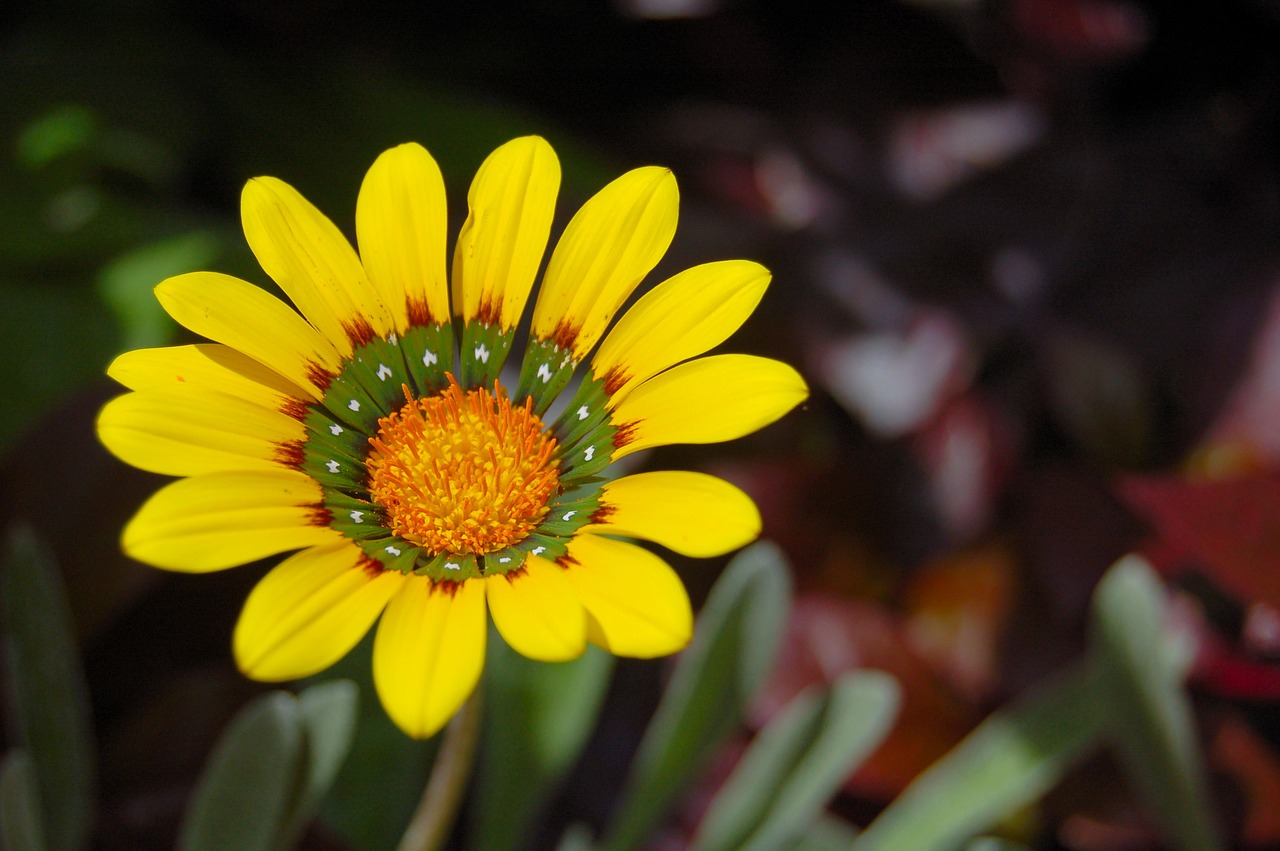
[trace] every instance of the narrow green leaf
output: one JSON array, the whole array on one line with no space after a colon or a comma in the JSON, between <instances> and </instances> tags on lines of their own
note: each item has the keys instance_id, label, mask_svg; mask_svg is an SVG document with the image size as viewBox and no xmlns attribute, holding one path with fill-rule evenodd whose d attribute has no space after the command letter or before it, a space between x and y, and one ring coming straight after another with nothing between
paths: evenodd
<instances>
[{"instance_id":1,"label":"narrow green leaf","mask_svg":"<svg viewBox=\"0 0 1280 851\"><path fill-rule=\"evenodd\" d=\"M134 249L114 259L100 271L98 278L99 293L114 313L123 333L122 350L162 345L171 342L177 327L160 306L153 294L154 283L174 275L208 267L217 258L221 244L211 231L195 230Z\"/></svg>"},{"instance_id":2,"label":"narrow green leaf","mask_svg":"<svg viewBox=\"0 0 1280 851\"><path fill-rule=\"evenodd\" d=\"M821 814L807 825L800 837L789 846L789 851L846 851L858 835L856 828L841 819L829 815Z\"/></svg>"},{"instance_id":3,"label":"narrow green leaf","mask_svg":"<svg viewBox=\"0 0 1280 851\"><path fill-rule=\"evenodd\" d=\"M965 846L964 851L1030 851L1025 845L997 837L981 837L971 841Z\"/></svg>"},{"instance_id":4,"label":"narrow green leaf","mask_svg":"<svg viewBox=\"0 0 1280 851\"><path fill-rule=\"evenodd\" d=\"M50 851L77 851L87 844L94 816L94 765L87 693L63 584L51 553L32 529L24 525L11 529L5 547L3 573L0 583L11 694L19 738L28 754L39 794L43 838Z\"/></svg>"},{"instance_id":5,"label":"narrow green leaf","mask_svg":"<svg viewBox=\"0 0 1280 851\"><path fill-rule=\"evenodd\" d=\"M297 697L304 738L303 776L280 846L289 848L301 834L318 809L349 752L354 735L359 698L358 687L349 680L337 680L308 687Z\"/></svg>"},{"instance_id":6,"label":"narrow green leaf","mask_svg":"<svg viewBox=\"0 0 1280 851\"><path fill-rule=\"evenodd\" d=\"M274 851L286 821L302 770L303 748L303 723L298 702L289 692L277 691L266 694L241 710L224 731L203 771L178 839L179 851L222 851L233 848L239 851Z\"/></svg>"},{"instance_id":7,"label":"narrow green leaf","mask_svg":"<svg viewBox=\"0 0 1280 851\"><path fill-rule=\"evenodd\" d=\"M637 754L614 822L602 847L608 851L623 851L639 844L661 820L675 796L691 781L726 737L742 722L748 702L772 666L789 611L790 579L783 555L772 543L760 542L736 555L714 586L697 620L695 639L682 654Z\"/></svg>"},{"instance_id":8,"label":"narrow green leaf","mask_svg":"<svg viewBox=\"0 0 1280 851\"><path fill-rule=\"evenodd\" d=\"M30 759L24 750L18 748L8 752L0 766L0 846L11 851L44 851L45 846L40 818L40 804L34 769Z\"/></svg>"},{"instance_id":9,"label":"narrow green leaf","mask_svg":"<svg viewBox=\"0 0 1280 851\"><path fill-rule=\"evenodd\" d=\"M1129 556L1116 563L1101 580L1094 594L1092 636L1103 685L1109 735L1114 739L1131 776L1147 799L1152 815L1175 845L1189 851L1209 851L1223 847L1209 813L1201 761L1191 710L1180 682L1185 669L1185 647L1163 628L1164 592L1150 567L1138 556Z\"/></svg>"},{"instance_id":10,"label":"narrow green leaf","mask_svg":"<svg viewBox=\"0 0 1280 851\"><path fill-rule=\"evenodd\" d=\"M511 650L494 631L488 644L488 657L484 674L486 696L478 781L471 822L472 847L493 851L509 851L526 845L539 809L545 805L564 775L575 762L593 730L613 668L613 656L592 647L580 659L556 665L532 661Z\"/></svg>"},{"instance_id":11,"label":"narrow green leaf","mask_svg":"<svg viewBox=\"0 0 1280 851\"><path fill-rule=\"evenodd\" d=\"M888 732L899 705L899 691L895 681L883 673L867 671L844 674L824 694L810 689L795 698L758 735L710 807L692 846L695 851L770 851L795 840L816 817L852 770Z\"/></svg>"},{"instance_id":12,"label":"narrow green leaf","mask_svg":"<svg viewBox=\"0 0 1280 851\"><path fill-rule=\"evenodd\" d=\"M567 828L557 846L555 851L593 851L592 833L589 827L580 823L574 823Z\"/></svg>"},{"instance_id":13,"label":"narrow green leaf","mask_svg":"<svg viewBox=\"0 0 1280 851\"><path fill-rule=\"evenodd\" d=\"M951 849L1050 790L1067 766L1100 738L1104 705L1098 673L1092 665L1082 664L989 717L963 741L916 780L862 833L852 847L856 851L881 851Z\"/></svg>"}]
</instances>

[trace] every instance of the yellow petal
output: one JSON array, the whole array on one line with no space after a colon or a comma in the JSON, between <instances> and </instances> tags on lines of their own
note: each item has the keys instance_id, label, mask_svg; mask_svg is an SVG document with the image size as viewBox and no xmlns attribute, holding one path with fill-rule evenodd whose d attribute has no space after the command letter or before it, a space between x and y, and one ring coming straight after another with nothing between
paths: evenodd
<instances>
[{"instance_id":1,"label":"yellow petal","mask_svg":"<svg viewBox=\"0 0 1280 851\"><path fill-rule=\"evenodd\" d=\"M584 652L586 641L586 615L574 589L558 565L535 556L529 556L522 570L512 574L488 576L485 581L488 604L497 629L509 645L524 656L541 661L563 661L576 658Z\"/></svg>"},{"instance_id":2,"label":"yellow petal","mask_svg":"<svg viewBox=\"0 0 1280 851\"><path fill-rule=\"evenodd\" d=\"M194 272L167 279L156 286L155 293L162 306L176 321L195 333L233 348L258 361L302 388L314 399L322 399L329 375L337 372L340 360L335 348L291 308L259 287L230 276L209 272Z\"/></svg>"},{"instance_id":3,"label":"yellow petal","mask_svg":"<svg viewBox=\"0 0 1280 851\"><path fill-rule=\"evenodd\" d=\"M277 471L244 471L217 473L176 481L161 489L148 500L124 529L122 543L127 555L158 567L184 572L206 572L231 567L285 551L332 542L339 536L316 514L321 492L315 482L301 473L281 469Z\"/></svg>"},{"instance_id":4,"label":"yellow petal","mask_svg":"<svg viewBox=\"0 0 1280 851\"><path fill-rule=\"evenodd\" d=\"M279 462L281 445L305 439L305 429L301 421L265 406L212 390L178 385L172 387L129 393L107 402L98 416L97 427L100 440L118 458L143 470L168 475L185 476L239 469L261 469Z\"/></svg>"},{"instance_id":5,"label":"yellow petal","mask_svg":"<svg viewBox=\"0 0 1280 851\"><path fill-rule=\"evenodd\" d=\"M724 480L706 474L686 471L655 471L623 477L603 485L599 515L604 518L601 524L586 527L583 531L636 537L652 541L683 555L694 557L713 557L741 547L758 537L761 530L761 518L755 505L747 494Z\"/></svg>"},{"instance_id":6,"label":"yellow petal","mask_svg":"<svg viewBox=\"0 0 1280 851\"><path fill-rule=\"evenodd\" d=\"M770 272L755 262L733 260L706 264L683 271L659 285L639 299L622 317L605 338L592 361L592 373L606 382L611 407L615 405L635 386L672 365L704 353L732 335L755 309L769 284Z\"/></svg>"},{"instance_id":7,"label":"yellow petal","mask_svg":"<svg viewBox=\"0 0 1280 851\"><path fill-rule=\"evenodd\" d=\"M807 397L808 392L804 381L792 367L777 360L745 355L721 355L698 359L678 365L638 386L617 406L612 421L619 425L618 448L612 453L615 459L649 447L671 444L700 444L731 440L757 430L777 420Z\"/></svg>"},{"instance_id":8,"label":"yellow petal","mask_svg":"<svg viewBox=\"0 0 1280 851\"><path fill-rule=\"evenodd\" d=\"M468 195L469 213L457 240L453 269L453 286L456 312L464 320L498 321L504 331L517 326L545 252L560 181L560 164L551 146L542 138L530 136L512 140L492 152L477 172Z\"/></svg>"},{"instance_id":9,"label":"yellow petal","mask_svg":"<svg viewBox=\"0 0 1280 851\"><path fill-rule=\"evenodd\" d=\"M106 370L109 376L131 390L147 390L187 386L219 391L243 399L278 408L290 399L306 400L309 392L234 348L218 344L189 345L133 350L118 356Z\"/></svg>"},{"instance_id":10,"label":"yellow petal","mask_svg":"<svg viewBox=\"0 0 1280 851\"><path fill-rule=\"evenodd\" d=\"M237 664L247 676L264 681L281 681L301 678L323 670L342 658L366 633L390 599L406 581L406 575L393 571L372 572L363 568L364 554L353 543L342 541L335 544L310 548L287 558L267 574L250 593L234 630L233 646Z\"/></svg>"},{"instance_id":11,"label":"yellow petal","mask_svg":"<svg viewBox=\"0 0 1280 851\"><path fill-rule=\"evenodd\" d=\"M571 350L575 358L585 357L603 333L619 307L664 254L674 236L678 214L678 193L675 178L667 168L645 167L625 173L588 200L568 224L551 257L535 308L532 329L536 338L555 341Z\"/></svg>"},{"instance_id":12,"label":"yellow petal","mask_svg":"<svg viewBox=\"0 0 1280 851\"><path fill-rule=\"evenodd\" d=\"M435 161L423 147L409 142L382 153L366 174L357 201L356 226L360 255L369 278L390 313L399 333L406 331L411 317L420 324L449 322L450 316L446 271L447 207L443 178Z\"/></svg>"},{"instance_id":13,"label":"yellow petal","mask_svg":"<svg viewBox=\"0 0 1280 851\"><path fill-rule=\"evenodd\" d=\"M674 653L686 646L692 635L693 617L688 597L680 578L663 560L638 546L590 534L578 534L567 547L571 562L565 574L573 585L589 614L588 636L591 641L617 655L646 658Z\"/></svg>"},{"instance_id":14,"label":"yellow petal","mask_svg":"<svg viewBox=\"0 0 1280 851\"><path fill-rule=\"evenodd\" d=\"M246 240L261 265L311 323L346 356L353 346L368 340L370 333L385 336L393 330L391 317L376 290L369 283L357 255L337 227L291 186L271 176L249 180L241 195L241 217Z\"/></svg>"},{"instance_id":15,"label":"yellow petal","mask_svg":"<svg viewBox=\"0 0 1280 851\"><path fill-rule=\"evenodd\" d=\"M460 584L448 583L437 585L424 577L411 577L392 599L377 630L373 654L373 670L376 689L389 716L407 734L416 738L429 738L447 723L474 689L484 664L486 634L484 581L473 579Z\"/></svg>"}]
</instances>

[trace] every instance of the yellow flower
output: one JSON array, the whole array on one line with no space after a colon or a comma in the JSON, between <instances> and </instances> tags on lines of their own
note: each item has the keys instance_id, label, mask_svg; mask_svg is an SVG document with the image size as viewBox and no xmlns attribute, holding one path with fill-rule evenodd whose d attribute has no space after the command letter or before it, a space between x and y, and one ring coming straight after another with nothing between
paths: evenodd
<instances>
[{"instance_id":1,"label":"yellow flower","mask_svg":"<svg viewBox=\"0 0 1280 851\"><path fill-rule=\"evenodd\" d=\"M651 658L684 648L693 628L689 601L679 578L661 558L622 538L640 538L692 557L716 556L747 543L760 533L759 513L747 495L721 479L695 472L649 472L605 480L609 463L646 447L731 440L769 424L807 397L802 377L782 362L744 355L700 356L732 334L756 307L770 279L766 268L744 260L709 263L678 273L640 298L610 330L614 315L665 252L675 232L679 194L670 171L649 166L625 173L589 200L565 227L542 276L514 394L498 380L546 250L561 175L557 158L545 140L526 136L499 147L480 167L446 278L446 199L439 168L424 148L408 143L381 154L363 181L356 208L357 254L335 226L290 186L271 177L251 180L241 196L244 235L261 265L298 311L250 283L208 271L172 277L155 288L162 306L177 322L214 343L128 352L112 363L109 374L132 391L106 404L97 422L100 439L119 458L145 470L182 477L150 497L122 533L130 556L164 569L191 572L219 570L295 549L250 594L234 633L234 654L245 674L267 682L300 678L324 669L349 651L381 615L374 646L374 680L387 713L407 734L426 738L441 728L474 689L484 663L487 609L504 641L529 658L552 661L577 658L589 641L619 655ZM564 405L551 406L584 364L575 394Z\"/></svg>"}]
</instances>

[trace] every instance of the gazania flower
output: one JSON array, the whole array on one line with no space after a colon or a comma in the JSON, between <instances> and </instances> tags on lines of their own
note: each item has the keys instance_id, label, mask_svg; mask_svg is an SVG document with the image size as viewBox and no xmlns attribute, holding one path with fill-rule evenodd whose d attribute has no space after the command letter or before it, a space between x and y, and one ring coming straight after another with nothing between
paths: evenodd
<instances>
[{"instance_id":1,"label":"gazania flower","mask_svg":"<svg viewBox=\"0 0 1280 851\"><path fill-rule=\"evenodd\" d=\"M347 653L380 617L372 656L377 690L390 717L411 736L429 737L445 723L474 689L483 665L489 612L503 640L529 658L552 661L576 658L589 641L621 656L652 657L680 650L691 638L691 606L678 576L661 558L626 538L642 539L692 557L714 556L743 545L759 533L759 514L746 494L720 479L696 472L647 472L609 479L610 462L651 446L721 442L758 430L806 398L806 385L791 367L771 359L733 354L698 357L727 338L754 310L770 279L767 270L746 260L709 263L679 273L641 297L610 330L614 315L666 251L676 228L678 193L670 171L652 167L631 170L601 190L574 215L551 253L536 299L523 358L509 379L501 374L545 254L559 183L559 163L547 142L530 136L493 151L475 177L446 283L446 196L438 166L423 148L409 143L381 154L365 177L355 209L358 255L336 227L291 187L271 177L251 180L241 197L244 235L262 267L298 309L243 280L212 272L184 274L158 284L156 296L173 319L212 343L128 352L108 372L132 391L106 404L97 423L101 441L121 459L145 470L182 477L151 496L123 532L123 547L134 558L171 571L211 572L293 550L251 592L234 632L234 657L247 676L273 682L318 673Z\"/></svg>"}]
</instances>

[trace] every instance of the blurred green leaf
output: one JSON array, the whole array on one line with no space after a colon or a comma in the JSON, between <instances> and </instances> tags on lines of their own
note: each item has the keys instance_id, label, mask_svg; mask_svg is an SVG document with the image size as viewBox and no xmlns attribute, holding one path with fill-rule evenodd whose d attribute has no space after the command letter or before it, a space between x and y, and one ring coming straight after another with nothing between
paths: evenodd
<instances>
[{"instance_id":1,"label":"blurred green leaf","mask_svg":"<svg viewBox=\"0 0 1280 851\"><path fill-rule=\"evenodd\" d=\"M52 851L76 851L87 845L95 808L93 749L87 692L64 588L51 552L30 527L22 524L9 530L5 548L1 592L10 687L19 737L29 757L38 790L45 845Z\"/></svg>"},{"instance_id":2,"label":"blurred green leaf","mask_svg":"<svg viewBox=\"0 0 1280 851\"><path fill-rule=\"evenodd\" d=\"M979 727L917 779L861 834L853 846L854 851L881 851L951 849L1025 804L1036 800L1056 783L1065 768L1101 737L1105 705L1097 671L1092 664L1081 664L1047 685L1024 696L1010 706L988 717Z\"/></svg>"},{"instance_id":3,"label":"blurred green leaf","mask_svg":"<svg viewBox=\"0 0 1280 851\"><path fill-rule=\"evenodd\" d=\"M98 133L99 125L97 118L91 110L81 104L71 103L56 106L24 127L18 135L17 144L17 155L20 162L27 167L38 168L72 152L85 149L92 144Z\"/></svg>"},{"instance_id":4,"label":"blurred green leaf","mask_svg":"<svg viewBox=\"0 0 1280 851\"><path fill-rule=\"evenodd\" d=\"M351 751L356 756L343 763L320 810L320 820L350 845L363 851L389 851L396 848L424 790L441 737L437 736L425 741L408 739L389 719L379 700L372 698L359 702ZM341 677L354 681L363 695L376 695L371 673L371 652L374 633L372 629L355 649L323 674L323 678L314 678L309 682L318 683Z\"/></svg>"},{"instance_id":5,"label":"blurred green leaf","mask_svg":"<svg viewBox=\"0 0 1280 851\"><path fill-rule=\"evenodd\" d=\"M789 851L846 851L851 845L858 833L855 827L840 819L826 814L819 814L804 830L800 837L789 846Z\"/></svg>"},{"instance_id":6,"label":"blurred green leaf","mask_svg":"<svg viewBox=\"0 0 1280 851\"><path fill-rule=\"evenodd\" d=\"M616 818L602 847L611 851L631 848L643 840L660 821L674 797L691 781L726 737L742 723L748 702L772 666L789 611L790 579L782 552L770 542L759 542L735 556L713 587L698 618L693 642L680 656L668 686L635 758Z\"/></svg>"},{"instance_id":7,"label":"blurred green leaf","mask_svg":"<svg viewBox=\"0 0 1280 851\"><path fill-rule=\"evenodd\" d=\"M350 750L354 735L359 699L358 686L344 679L316 685L306 689L298 697L300 716L305 737L304 773L281 845L288 848L300 836L320 805Z\"/></svg>"},{"instance_id":8,"label":"blurred green leaf","mask_svg":"<svg viewBox=\"0 0 1280 851\"><path fill-rule=\"evenodd\" d=\"M594 847L592 843L592 833L589 827L580 823L576 823L569 826L565 831L555 851L591 851Z\"/></svg>"},{"instance_id":9,"label":"blurred green leaf","mask_svg":"<svg viewBox=\"0 0 1280 851\"><path fill-rule=\"evenodd\" d=\"M231 720L205 766L182 827L177 847L183 851L273 851L288 819L289 809L304 758L303 722L298 702L291 694L275 690L250 703Z\"/></svg>"},{"instance_id":10,"label":"blurred green leaf","mask_svg":"<svg viewBox=\"0 0 1280 851\"><path fill-rule=\"evenodd\" d=\"M964 851L1028 851L1027 846L1012 841L997 837L980 837L971 841L964 847Z\"/></svg>"},{"instance_id":11,"label":"blurred green leaf","mask_svg":"<svg viewBox=\"0 0 1280 851\"><path fill-rule=\"evenodd\" d=\"M1108 707L1107 726L1133 779L1147 798L1152 816L1179 848L1200 851L1223 847L1211 820L1205 792L1203 772L1190 706L1180 684L1185 669L1186 648L1163 627L1165 593L1150 567L1138 556L1129 556L1118 561L1101 580L1094 594L1092 636L1104 691L1100 696Z\"/></svg>"},{"instance_id":12,"label":"blurred green leaf","mask_svg":"<svg viewBox=\"0 0 1280 851\"><path fill-rule=\"evenodd\" d=\"M485 672L484 725L478 783L471 824L472 846L487 851L507 851L527 845L537 811L546 803L566 771L572 766L592 732L613 668L613 656L592 646L577 660L557 664L537 663L514 652L495 632L491 631Z\"/></svg>"},{"instance_id":13,"label":"blurred green leaf","mask_svg":"<svg viewBox=\"0 0 1280 851\"><path fill-rule=\"evenodd\" d=\"M881 672L862 671L843 674L826 691L807 690L795 698L758 734L708 810L692 846L695 851L771 851L795 839L820 812L855 766L880 742L891 726L900 698L896 681Z\"/></svg>"},{"instance_id":14,"label":"blurred green leaf","mask_svg":"<svg viewBox=\"0 0 1280 851\"><path fill-rule=\"evenodd\" d=\"M112 308L123 334L121 348L128 349L158 346L170 343L178 327L163 310L153 293L155 286L167 277L211 267L219 253L221 243L211 231L195 230L190 232L143 246L116 258L99 273L98 284L102 299Z\"/></svg>"},{"instance_id":15,"label":"blurred green leaf","mask_svg":"<svg viewBox=\"0 0 1280 851\"><path fill-rule=\"evenodd\" d=\"M1149 385L1135 361L1124 351L1093 339L1071 334L1062 334L1048 341L1045 371L1050 407L1067 435L1090 454L1111 466L1129 468L1139 466L1151 454L1154 406Z\"/></svg>"},{"instance_id":16,"label":"blurred green leaf","mask_svg":"<svg viewBox=\"0 0 1280 851\"><path fill-rule=\"evenodd\" d=\"M27 753L22 748L16 748L7 754L0 766L0 846L11 851L44 851L45 847L40 820L40 802L34 769Z\"/></svg>"}]
</instances>

